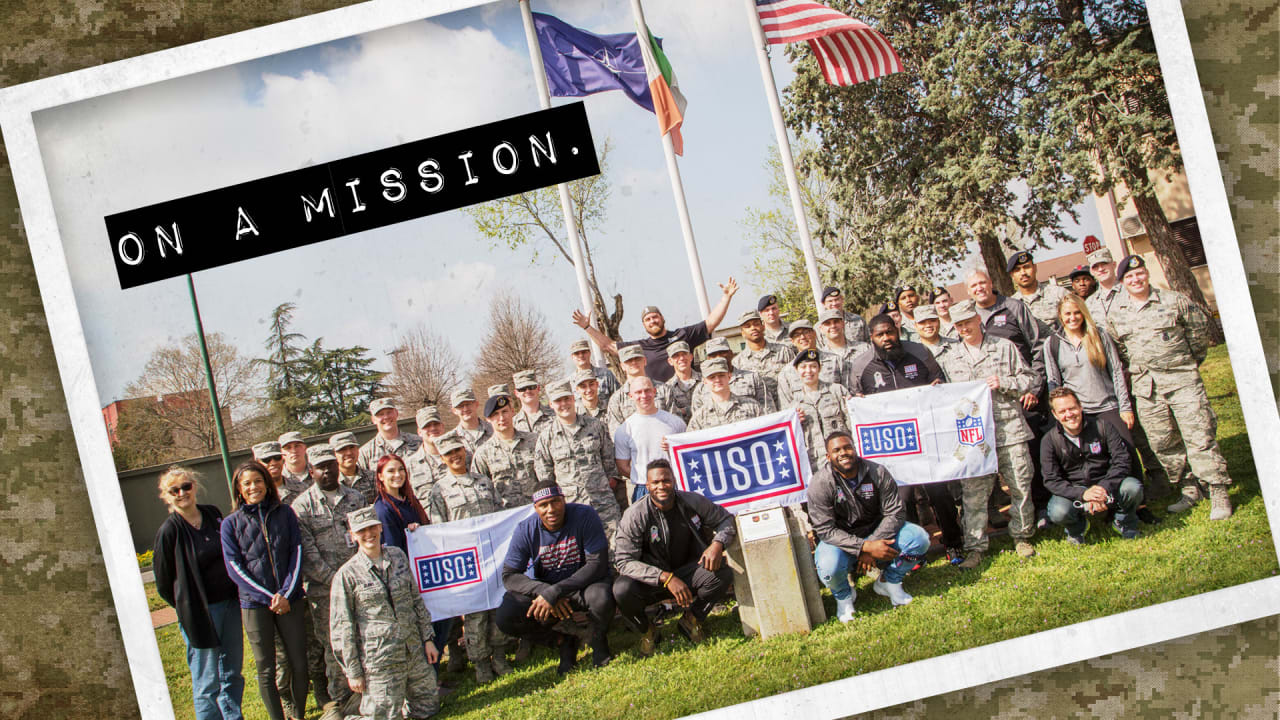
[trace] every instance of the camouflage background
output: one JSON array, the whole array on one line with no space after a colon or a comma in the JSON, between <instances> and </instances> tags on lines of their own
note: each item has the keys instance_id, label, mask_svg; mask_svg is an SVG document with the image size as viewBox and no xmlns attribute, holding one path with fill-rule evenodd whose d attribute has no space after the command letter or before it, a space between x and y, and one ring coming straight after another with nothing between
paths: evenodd
<instances>
[{"instance_id":1,"label":"camouflage background","mask_svg":"<svg viewBox=\"0 0 1280 720\"><path fill-rule=\"evenodd\" d=\"M0 155L0 370L0 454L5 460L5 489L0 505L0 580L5 622L0 630L0 717L14 718L138 717L138 713L89 504L77 461L74 442L15 196L6 152ZM915 702L876 713L877 717L1097 715L1166 717L1173 712L1241 717L1272 716L1280 700L1280 615L1262 620ZM1275 390L1280 366L1280 236L1276 221L1280 187L1276 149L1280 143L1280 7L1272 0L1186 0L1184 6L1228 193ZM349 4L331 0L293 0L285 2L139 0L123 3L58 0L5 0L0 45L0 86L8 86Z\"/></svg>"}]
</instances>

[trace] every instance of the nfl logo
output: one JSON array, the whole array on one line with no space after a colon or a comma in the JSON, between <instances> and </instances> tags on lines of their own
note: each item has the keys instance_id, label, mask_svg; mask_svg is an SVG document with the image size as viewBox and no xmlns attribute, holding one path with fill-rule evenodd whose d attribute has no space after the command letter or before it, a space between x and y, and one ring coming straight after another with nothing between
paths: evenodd
<instances>
[{"instance_id":1,"label":"nfl logo","mask_svg":"<svg viewBox=\"0 0 1280 720\"><path fill-rule=\"evenodd\" d=\"M1101 442L1096 440L1091 442L1089 446L1091 453L1096 454L1101 454L1102 450Z\"/></svg>"},{"instance_id":2,"label":"nfl logo","mask_svg":"<svg viewBox=\"0 0 1280 720\"><path fill-rule=\"evenodd\" d=\"M981 417L971 415L967 415L962 418L956 420L958 435L958 440L961 445L974 446L980 445L984 440L983 422Z\"/></svg>"}]
</instances>

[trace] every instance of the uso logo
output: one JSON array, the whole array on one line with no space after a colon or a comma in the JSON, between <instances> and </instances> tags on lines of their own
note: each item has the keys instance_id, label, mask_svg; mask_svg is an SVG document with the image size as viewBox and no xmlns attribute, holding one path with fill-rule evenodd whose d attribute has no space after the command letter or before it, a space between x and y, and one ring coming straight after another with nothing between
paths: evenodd
<instances>
[{"instance_id":1,"label":"uso logo","mask_svg":"<svg viewBox=\"0 0 1280 720\"><path fill-rule=\"evenodd\" d=\"M425 593L459 587L479 582L483 579L480 567L478 550L475 546L458 550L415 558L415 565L420 592Z\"/></svg>"},{"instance_id":2,"label":"uso logo","mask_svg":"<svg viewBox=\"0 0 1280 720\"><path fill-rule=\"evenodd\" d=\"M922 450L920 442L918 420L914 419L855 425L855 430L858 441L860 457L870 459L921 454Z\"/></svg>"}]
</instances>

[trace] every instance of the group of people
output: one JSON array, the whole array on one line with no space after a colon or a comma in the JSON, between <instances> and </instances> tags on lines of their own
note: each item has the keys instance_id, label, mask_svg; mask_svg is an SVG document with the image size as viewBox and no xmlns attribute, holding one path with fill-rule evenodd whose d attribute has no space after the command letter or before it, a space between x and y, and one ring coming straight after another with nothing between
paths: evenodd
<instances>
[{"instance_id":1,"label":"group of people","mask_svg":"<svg viewBox=\"0 0 1280 720\"><path fill-rule=\"evenodd\" d=\"M820 582L830 589L843 623L855 617L851 570L877 576L872 588L898 606L912 601L901 584L932 546L926 518L936 521L949 562L978 569L988 548L989 528L1007 525L1018 555L1031 557L1035 532L1056 522L1071 542L1083 543L1091 516L1106 517L1123 538L1136 538L1140 521L1158 522L1142 503L1177 484L1182 495L1167 510L1182 513L1208 494L1214 521L1231 515L1226 467L1215 441L1216 423L1197 370L1208 347L1208 317L1179 293L1153 288L1142 256L1126 256L1116 267L1106 249L1089 255L1091 280L1067 290L1039 281L1029 252L1008 259L1017 297L998 295L984 270L965 278L970 298L956 303L942 287L924 296L905 286L869 320L845 309L841 289L826 287L817 321L783 322L773 294L737 318L746 347L737 353L716 332L738 287L730 277L717 304L701 322L670 330L657 307L642 310L646 339L615 343L577 312L572 319L601 350L618 356L624 378L594 364L586 338L571 345L572 376L543 385L531 370L488 388L483 406L469 387L453 391L448 409L426 406L416 413L417 435L400 432L399 411L389 399L374 400L368 409L378 434L362 445L349 431L309 447L296 431L253 447L254 458L233 472L233 513L196 503L199 480L179 466L160 477L160 496L172 512L155 539L157 591L176 609L188 650L197 718L239 719L242 631L254 653L260 693L271 720L302 717L309 685L327 720L350 713L373 718L428 717L440 708L436 665L446 651L453 669L465 663L458 636L481 684L511 670L508 641L518 638L517 663L537 644L556 647L562 674L572 670L585 643L596 667L612 660L607 631L616 614L639 635L639 653L650 655L663 640L651 606L661 601L684 609L676 628L693 643L704 637L703 620L733 586L724 553L736 538L733 516L699 494L676 490L666 438L794 407L800 419L814 473L803 510ZM856 454L848 397L961 380L985 382L992 392L999 474L917 486ZM406 534L425 524L461 520L531 503L536 511L515 530L501 575L507 592L498 608L455 620L432 618L418 598L408 561ZM1009 494L1008 521L997 510L1002 483ZM458 422L446 431L444 411Z\"/></svg>"}]
</instances>

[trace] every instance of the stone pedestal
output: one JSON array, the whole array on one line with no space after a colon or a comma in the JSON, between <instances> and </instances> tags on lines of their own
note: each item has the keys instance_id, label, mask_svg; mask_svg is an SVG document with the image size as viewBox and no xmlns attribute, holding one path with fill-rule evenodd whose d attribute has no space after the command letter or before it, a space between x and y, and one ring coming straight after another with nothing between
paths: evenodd
<instances>
[{"instance_id":1,"label":"stone pedestal","mask_svg":"<svg viewBox=\"0 0 1280 720\"><path fill-rule=\"evenodd\" d=\"M819 592L820 586L802 523L791 507L743 514L737 517L739 541L728 552L729 563L734 572L735 594L745 635L767 638L777 634L808 631L826 619Z\"/></svg>"}]
</instances>

